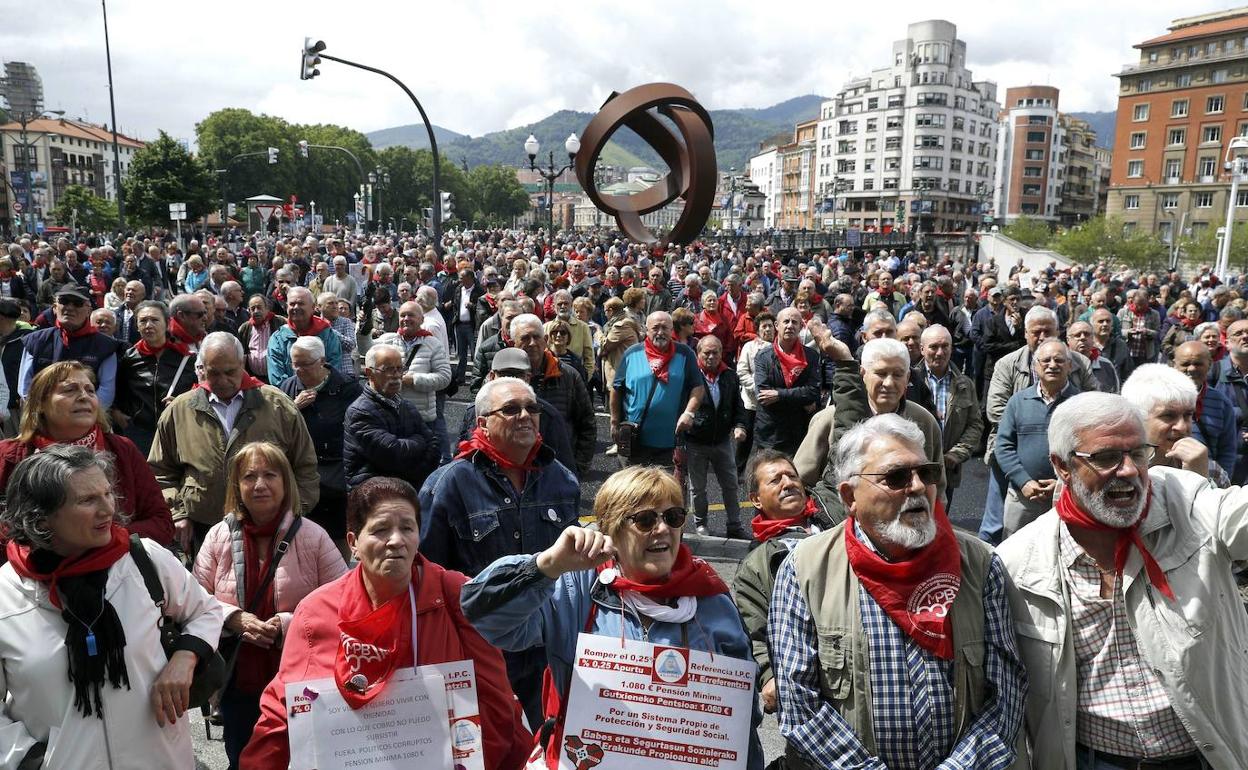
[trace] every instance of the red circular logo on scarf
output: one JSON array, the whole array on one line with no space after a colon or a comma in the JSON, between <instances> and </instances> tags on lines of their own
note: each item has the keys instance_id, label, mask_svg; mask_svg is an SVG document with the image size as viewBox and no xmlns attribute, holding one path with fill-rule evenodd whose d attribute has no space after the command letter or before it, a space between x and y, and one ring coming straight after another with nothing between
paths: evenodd
<instances>
[{"instance_id":1,"label":"red circular logo on scarf","mask_svg":"<svg viewBox=\"0 0 1248 770\"><path fill-rule=\"evenodd\" d=\"M940 573L921 582L914 590L909 599L907 610L912 614L920 614L941 618L945 618L957 594L960 584L960 577L949 573Z\"/></svg>"}]
</instances>

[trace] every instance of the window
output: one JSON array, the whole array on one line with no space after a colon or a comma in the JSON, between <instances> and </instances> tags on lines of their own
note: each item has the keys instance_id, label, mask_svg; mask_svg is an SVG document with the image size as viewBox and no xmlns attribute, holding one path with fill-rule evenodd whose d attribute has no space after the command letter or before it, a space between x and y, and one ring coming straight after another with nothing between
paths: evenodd
<instances>
[{"instance_id":1,"label":"window","mask_svg":"<svg viewBox=\"0 0 1248 770\"><path fill-rule=\"evenodd\" d=\"M896 158L885 159L885 171L894 171L900 169L900 159ZM895 189L897 185L897 179L887 179L883 181L885 189Z\"/></svg>"},{"instance_id":2,"label":"window","mask_svg":"<svg viewBox=\"0 0 1248 770\"><path fill-rule=\"evenodd\" d=\"M875 169L875 163L874 159L865 159L863 169L864 172L873 172Z\"/></svg>"},{"instance_id":3,"label":"window","mask_svg":"<svg viewBox=\"0 0 1248 770\"><path fill-rule=\"evenodd\" d=\"M1237 190L1236 207L1243 207L1248 206L1248 190Z\"/></svg>"},{"instance_id":4,"label":"window","mask_svg":"<svg viewBox=\"0 0 1248 770\"><path fill-rule=\"evenodd\" d=\"M1206 156L1200 158L1198 162L1198 176L1212 178L1216 173L1216 157Z\"/></svg>"},{"instance_id":5,"label":"window","mask_svg":"<svg viewBox=\"0 0 1248 770\"><path fill-rule=\"evenodd\" d=\"M1206 55L1213 56L1218 50L1218 44L1215 40L1215 42L1210 42L1206 44L1205 51Z\"/></svg>"},{"instance_id":6,"label":"window","mask_svg":"<svg viewBox=\"0 0 1248 770\"><path fill-rule=\"evenodd\" d=\"M864 148L866 152L875 152L877 149L877 139L866 139L865 142L865 146Z\"/></svg>"},{"instance_id":7,"label":"window","mask_svg":"<svg viewBox=\"0 0 1248 770\"><path fill-rule=\"evenodd\" d=\"M1238 136L1244 137L1248 137L1248 122L1241 122L1239 126Z\"/></svg>"},{"instance_id":8,"label":"window","mask_svg":"<svg viewBox=\"0 0 1248 770\"><path fill-rule=\"evenodd\" d=\"M896 94L887 96L887 102L886 104L887 108L899 108L904 106L904 96L900 94ZM900 83L896 84L900 86Z\"/></svg>"},{"instance_id":9,"label":"window","mask_svg":"<svg viewBox=\"0 0 1248 770\"><path fill-rule=\"evenodd\" d=\"M953 129L959 131L964 130L965 126L965 119L962 117L955 116L953 122ZM1248 94L1246 94L1246 104L1248 104Z\"/></svg>"},{"instance_id":10,"label":"window","mask_svg":"<svg viewBox=\"0 0 1248 770\"><path fill-rule=\"evenodd\" d=\"M1025 152L1025 160L1038 161L1043 161L1045 158L1045 150L1041 149L1027 149Z\"/></svg>"},{"instance_id":11,"label":"window","mask_svg":"<svg viewBox=\"0 0 1248 770\"><path fill-rule=\"evenodd\" d=\"M928 148L943 149L944 145L944 138L939 135L917 135L915 143L915 147Z\"/></svg>"},{"instance_id":12,"label":"window","mask_svg":"<svg viewBox=\"0 0 1248 770\"><path fill-rule=\"evenodd\" d=\"M930 156L915 156L913 166L914 168L927 169L934 169L938 170L943 168L943 158Z\"/></svg>"},{"instance_id":13,"label":"window","mask_svg":"<svg viewBox=\"0 0 1248 770\"><path fill-rule=\"evenodd\" d=\"M1171 117L1179 118L1180 117L1186 117L1188 114L1189 102L1186 98L1181 100L1174 100L1172 103Z\"/></svg>"},{"instance_id":14,"label":"window","mask_svg":"<svg viewBox=\"0 0 1248 770\"><path fill-rule=\"evenodd\" d=\"M1161 196L1162 209L1174 209L1178 208L1179 202L1179 194L1175 193L1167 193Z\"/></svg>"},{"instance_id":15,"label":"window","mask_svg":"<svg viewBox=\"0 0 1248 770\"><path fill-rule=\"evenodd\" d=\"M1041 195L1041 185L1024 185L1022 189L1022 194L1026 196L1037 196Z\"/></svg>"},{"instance_id":16,"label":"window","mask_svg":"<svg viewBox=\"0 0 1248 770\"><path fill-rule=\"evenodd\" d=\"M1216 143L1221 141L1222 135L1222 129L1221 125L1203 126L1202 133L1202 143Z\"/></svg>"},{"instance_id":17,"label":"window","mask_svg":"<svg viewBox=\"0 0 1248 770\"><path fill-rule=\"evenodd\" d=\"M886 130L896 130L902 128L902 117L897 116L886 117Z\"/></svg>"},{"instance_id":18,"label":"window","mask_svg":"<svg viewBox=\"0 0 1248 770\"><path fill-rule=\"evenodd\" d=\"M854 173L856 170L856 161L852 160L837 160L837 173Z\"/></svg>"},{"instance_id":19,"label":"window","mask_svg":"<svg viewBox=\"0 0 1248 770\"><path fill-rule=\"evenodd\" d=\"M937 113L917 113L916 118L915 125L919 127L932 127L943 128L946 124L946 115Z\"/></svg>"},{"instance_id":20,"label":"window","mask_svg":"<svg viewBox=\"0 0 1248 770\"><path fill-rule=\"evenodd\" d=\"M1028 117L1028 124L1033 125L1048 125L1048 117L1041 115L1032 115Z\"/></svg>"},{"instance_id":21,"label":"window","mask_svg":"<svg viewBox=\"0 0 1248 770\"><path fill-rule=\"evenodd\" d=\"M1206 105L1206 114L1219 113L1224 111L1224 96L1211 96L1207 98Z\"/></svg>"},{"instance_id":22,"label":"window","mask_svg":"<svg viewBox=\"0 0 1248 770\"><path fill-rule=\"evenodd\" d=\"M1198 192L1194 194L1194 204L1196 208L1212 208L1213 204L1213 192Z\"/></svg>"},{"instance_id":23,"label":"window","mask_svg":"<svg viewBox=\"0 0 1248 770\"><path fill-rule=\"evenodd\" d=\"M1216 84L1226 83L1228 76L1228 70L1224 68L1212 70L1211 78L1212 82Z\"/></svg>"},{"instance_id":24,"label":"window","mask_svg":"<svg viewBox=\"0 0 1248 770\"><path fill-rule=\"evenodd\" d=\"M1145 146L1146 132L1140 131L1142 132L1133 132L1130 136L1130 149L1134 150L1139 149L1143 149Z\"/></svg>"},{"instance_id":25,"label":"window","mask_svg":"<svg viewBox=\"0 0 1248 770\"><path fill-rule=\"evenodd\" d=\"M842 140L837 143L837 154L844 154L856 152L856 142L847 140Z\"/></svg>"},{"instance_id":26,"label":"window","mask_svg":"<svg viewBox=\"0 0 1248 770\"><path fill-rule=\"evenodd\" d=\"M951 144L950 148L952 152L961 152L963 149L963 141L960 137L955 137L951 139Z\"/></svg>"},{"instance_id":27,"label":"window","mask_svg":"<svg viewBox=\"0 0 1248 770\"><path fill-rule=\"evenodd\" d=\"M1023 203L1021 206L1021 213L1028 215L1035 215L1039 213L1039 209L1038 204L1032 203Z\"/></svg>"},{"instance_id":28,"label":"window","mask_svg":"<svg viewBox=\"0 0 1248 770\"><path fill-rule=\"evenodd\" d=\"M894 136L885 138L885 150L897 150L901 149L901 142L902 138Z\"/></svg>"},{"instance_id":29,"label":"window","mask_svg":"<svg viewBox=\"0 0 1248 770\"><path fill-rule=\"evenodd\" d=\"M954 158L950 160L949 167L950 172L957 173L961 172L962 163L961 159Z\"/></svg>"},{"instance_id":30,"label":"window","mask_svg":"<svg viewBox=\"0 0 1248 770\"><path fill-rule=\"evenodd\" d=\"M1155 63L1158 61L1159 55L1158 51L1155 50L1148 53L1148 59L1149 63Z\"/></svg>"},{"instance_id":31,"label":"window","mask_svg":"<svg viewBox=\"0 0 1248 770\"><path fill-rule=\"evenodd\" d=\"M1143 176L1144 160L1130 160L1127 165L1127 176L1135 178Z\"/></svg>"},{"instance_id":32,"label":"window","mask_svg":"<svg viewBox=\"0 0 1248 770\"><path fill-rule=\"evenodd\" d=\"M1151 91L1152 87L1152 80L1149 78L1141 78L1136 83L1136 93L1145 93Z\"/></svg>"},{"instance_id":33,"label":"window","mask_svg":"<svg viewBox=\"0 0 1248 770\"><path fill-rule=\"evenodd\" d=\"M1140 206L1140 196L1137 194L1124 195L1124 209L1129 210L1138 210Z\"/></svg>"},{"instance_id":34,"label":"window","mask_svg":"<svg viewBox=\"0 0 1248 770\"><path fill-rule=\"evenodd\" d=\"M838 134L844 134L855 133L857 129L857 121L841 120L838 125Z\"/></svg>"},{"instance_id":35,"label":"window","mask_svg":"<svg viewBox=\"0 0 1248 770\"><path fill-rule=\"evenodd\" d=\"M1168 144L1172 146L1182 146L1185 142L1185 129L1181 128L1173 128L1169 130L1168 137Z\"/></svg>"},{"instance_id":36,"label":"window","mask_svg":"<svg viewBox=\"0 0 1248 770\"><path fill-rule=\"evenodd\" d=\"M1180 181L1181 173L1181 160L1177 159L1167 159L1165 166L1165 175L1166 180L1175 182Z\"/></svg>"},{"instance_id":37,"label":"window","mask_svg":"<svg viewBox=\"0 0 1248 770\"><path fill-rule=\"evenodd\" d=\"M865 179L863 183L863 190L874 190L874 179Z\"/></svg>"},{"instance_id":38,"label":"window","mask_svg":"<svg viewBox=\"0 0 1248 770\"><path fill-rule=\"evenodd\" d=\"M1032 177L1037 178L1042 176L1043 172L1041 167L1035 166L1025 166L1023 172L1023 177Z\"/></svg>"},{"instance_id":39,"label":"window","mask_svg":"<svg viewBox=\"0 0 1248 770\"><path fill-rule=\"evenodd\" d=\"M1139 122L1148 120L1149 116L1149 105L1146 103L1135 105L1133 109L1133 121Z\"/></svg>"},{"instance_id":40,"label":"window","mask_svg":"<svg viewBox=\"0 0 1248 770\"><path fill-rule=\"evenodd\" d=\"M1030 143L1042 143L1046 141L1046 136L1045 132L1039 131L1028 131L1026 137L1026 141Z\"/></svg>"},{"instance_id":41,"label":"window","mask_svg":"<svg viewBox=\"0 0 1248 770\"><path fill-rule=\"evenodd\" d=\"M1190 73L1184 73L1176 75L1176 86L1183 88L1191 86L1191 77Z\"/></svg>"},{"instance_id":42,"label":"window","mask_svg":"<svg viewBox=\"0 0 1248 770\"><path fill-rule=\"evenodd\" d=\"M866 132L876 132L878 129L878 118L871 118L866 120L865 129Z\"/></svg>"},{"instance_id":43,"label":"window","mask_svg":"<svg viewBox=\"0 0 1248 770\"><path fill-rule=\"evenodd\" d=\"M962 96L955 96L954 101L954 108L959 109L966 110L966 97Z\"/></svg>"},{"instance_id":44,"label":"window","mask_svg":"<svg viewBox=\"0 0 1248 770\"><path fill-rule=\"evenodd\" d=\"M924 105L947 105L947 94L936 92L918 92L916 104L921 106Z\"/></svg>"},{"instance_id":45,"label":"window","mask_svg":"<svg viewBox=\"0 0 1248 770\"><path fill-rule=\"evenodd\" d=\"M966 150L968 154L974 154L975 150L975 142L968 140L966 143Z\"/></svg>"},{"instance_id":46,"label":"window","mask_svg":"<svg viewBox=\"0 0 1248 770\"><path fill-rule=\"evenodd\" d=\"M873 97L867 99L867 110L874 110L878 109L879 105L879 101L878 97Z\"/></svg>"}]
</instances>

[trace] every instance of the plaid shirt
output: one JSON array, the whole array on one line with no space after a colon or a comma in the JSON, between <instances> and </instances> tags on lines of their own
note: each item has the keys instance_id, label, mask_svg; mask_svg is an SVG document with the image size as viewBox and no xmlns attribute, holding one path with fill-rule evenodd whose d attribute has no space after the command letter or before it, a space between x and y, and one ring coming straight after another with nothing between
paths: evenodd
<instances>
[{"instance_id":1,"label":"plaid shirt","mask_svg":"<svg viewBox=\"0 0 1248 770\"><path fill-rule=\"evenodd\" d=\"M1142 658L1135 635L1130 627L1120 576L1116 576L1113 599L1101 598L1101 569L1073 538L1064 522L1059 527L1059 555L1070 590L1071 621L1077 670L1077 741L1094 750L1130 757L1145 758L1178 757L1194 753L1197 748L1172 707L1169 697L1147 661Z\"/></svg>"},{"instance_id":2,"label":"plaid shirt","mask_svg":"<svg viewBox=\"0 0 1248 770\"><path fill-rule=\"evenodd\" d=\"M790 745L817 767L841 770L958 770L1008 768L1015 758L1014 743L1023 718L1027 677L1019 657L1006 595L1003 565L994 554L984 587L986 700L982 711L957 740L953 707L952 662L943 661L917 645L895 625L865 589L859 591L860 608L870 653L872 720L879 756L870 756L857 735L832 704L821 697L819 686L818 634L797 583L792 560L785 560L778 573L769 614L769 637L780 703L779 720L781 732Z\"/></svg>"},{"instance_id":3,"label":"plaid shirt","mask_svg":"<svg viewBox=\"0 0 1248 770\"><path fill-rule=\"evenodd\" d=\"M340 336L341 360L339 367L340 372L349 377L355 377L353 355L356 348L356 329L351 320L339 314L331 324L331 328Z\"/></svg>"},{"instance_id":4,"label":"plaid shirt","mask_svg":"<svg viewBox=\"0 0 1248 770\"><path fill-rule=\"evenodd\" d=\"M1126 335L1128 351L1134 357L1138 358L1146 355L1151 337L1148 326L1149 312L1139 315L1131 312L1130 316L1132 320L1132 330L1142 333Z\"/></svg>"},{"instance_id":5,"label":"plaid shirt","mask_svg":"<svg viewBox=\"0 0 1248 770\"><path fill-rule=\"evenodd\" d=\"M935 416L943 428L946 421L949 392L949 388L951 381L951 370L946 369L946 374L942 377L936 377L924 363L923 367L926 383L931 393L936 411Z\"/></svg>"}]
</instances>

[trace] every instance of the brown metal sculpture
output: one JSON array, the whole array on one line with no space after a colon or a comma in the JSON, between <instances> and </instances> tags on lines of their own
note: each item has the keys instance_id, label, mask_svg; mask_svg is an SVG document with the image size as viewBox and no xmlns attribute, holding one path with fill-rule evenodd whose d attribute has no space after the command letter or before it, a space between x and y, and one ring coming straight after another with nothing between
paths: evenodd
<instances>
[{"instance_id":1,"label":"brown metal sculpture","mask_svg":"<svg viewBox=\"0 0 1248 770\"><path fill-rule=\"evenodd\" d=\"M620 228L631 240L652 244L659 240L641 221L642 215L658 210L680 197L684 198L684 209L667 238L668 242L684 245L695 239L703 228L712 208L717 184L717 168L713 142L713 126L709 115L687 90L671 83L653 83L636 87L623 93L612 93L584 130L581 139L582 147L575 164L578 181L596 207L615 218ZM597 190L594 170L598 159L613 133L621 127L628 127L650 145L671 170L655 184L641 193L629 195L602 194ZM656 116L661 114L675 125L677 133Z\"/></svg>"}]
</instances>

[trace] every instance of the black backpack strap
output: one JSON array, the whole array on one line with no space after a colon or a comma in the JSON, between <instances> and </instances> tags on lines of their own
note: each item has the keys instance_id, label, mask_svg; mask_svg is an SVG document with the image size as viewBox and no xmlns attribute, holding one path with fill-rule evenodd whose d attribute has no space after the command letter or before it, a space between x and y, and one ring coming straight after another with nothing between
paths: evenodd
<instances>
[{"instance_id":1,"label":"black backpack strap","mask_svg":"<svg viewBox=\"0 0 1248 770\"><path fill-rule=\"evenodd\" d=\"M301 525L302 517L296 516L280 542L277 545L269 563L268 568L260 584L253 592L250 600L244 609L249 612L253 612L273 579L279 562L288 550Z\"/></svg>"},{"instance_id":2,"label":"black backpack strap","mask_svg":"<svg viewBox=\"0 0 1248 770\"><path fill-rule=\"evenodd\" d=\"M130 554L138 567L148 591L154 604L161 608L163 614L165 599L164 589L155 567L138 534L130 534Z\"/></svg>"}]
</instances>

